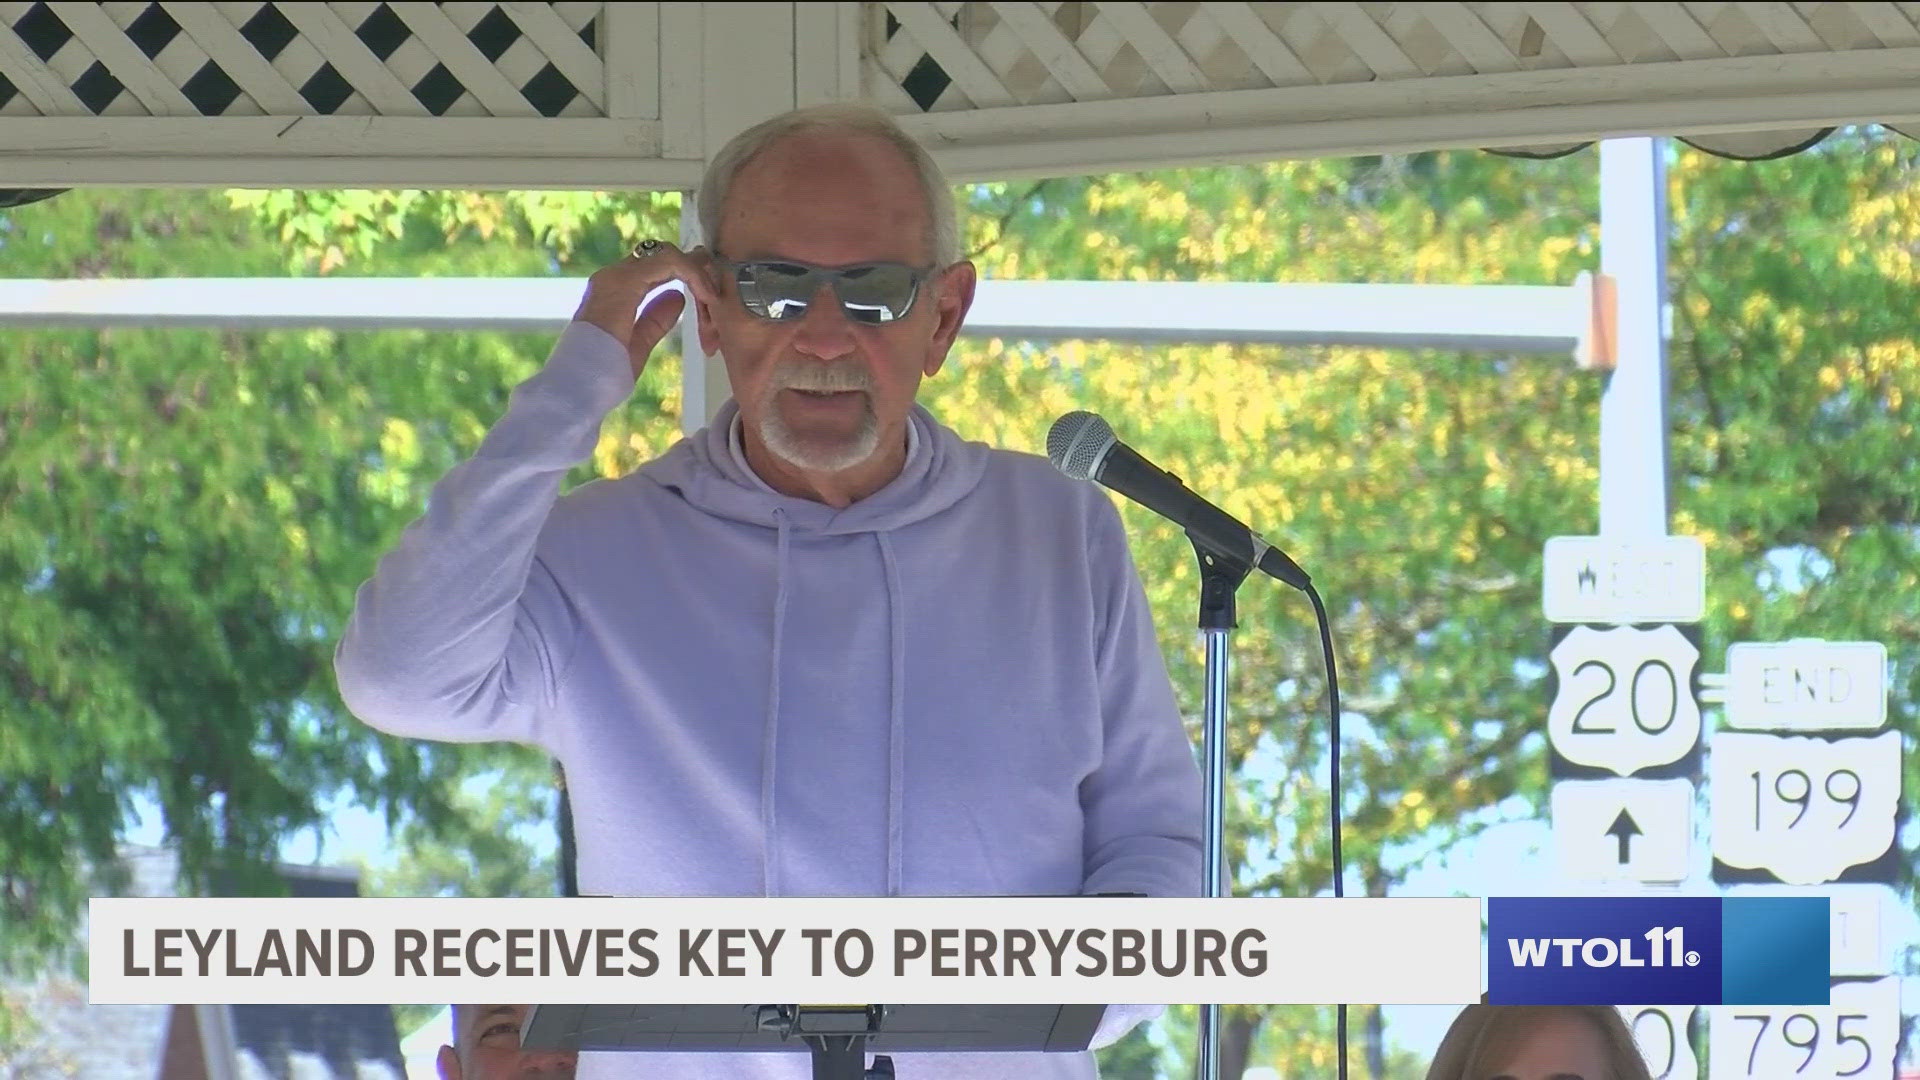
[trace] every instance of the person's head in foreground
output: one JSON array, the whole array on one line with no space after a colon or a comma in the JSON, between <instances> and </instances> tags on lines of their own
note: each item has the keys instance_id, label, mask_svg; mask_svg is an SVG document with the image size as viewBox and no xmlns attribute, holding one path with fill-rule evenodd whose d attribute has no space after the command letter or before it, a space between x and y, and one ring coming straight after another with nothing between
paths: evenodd
<instances>
[{"instance_id":1,"label":"person's head in foreground","mask_svg":"<svg viewBox=\"0 0 1920 1080\"><path fill-rule=\"evenodd\" d=\"M1649 1070L1619 1010L1606 1006L1495 1006L1476 1003L1465 1008L1450 1026L1427 1073L1427 1080L1650 1080Z\"/></svg>"},{"instance_id":2,"label":"person's head in foreground","mask_svg":"<svg viewBox=\"0 0 1920 1080\"><path fill-rule=\"evenodd\" d=\"M454 1045L440 1047L436 1062L441 1080L569 1080L574 1074L578 1055L571 1051L543 1050L521 1050L521 1029L531 1006L525 1005L454 1005L453 1010Z\"/></svg>"},{"instance_id":3,"label":"person's head in foreground","mask_svg":"<svg viewBox=\"0 0 1920 1080\"><path fill-rule=\"evenodd\" d=\"M906 458L908 417L922 378L935 374L944 362L975 294L976 270L961 258L953 191L932 159L885 114L863 106L822 106L784 114L740 134L714 156L696 198L719 303L701 302L697 320L703 349L722 354L740 414L745 453L756 472L778 490L839 505L871 495L898 474Z\"/></svg>"}]
</instances>

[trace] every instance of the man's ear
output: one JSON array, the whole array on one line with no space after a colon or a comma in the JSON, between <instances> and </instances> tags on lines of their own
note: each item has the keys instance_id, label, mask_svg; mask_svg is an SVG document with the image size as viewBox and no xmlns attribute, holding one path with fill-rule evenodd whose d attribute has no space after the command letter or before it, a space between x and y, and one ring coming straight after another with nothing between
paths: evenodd
<instances>
[{"instance_id":1,"label":"man's ear","mask_svg":"<svg viewBox=\"0 0 1920 1080\"><path fill-rule=\"evenodd\" d=\"M442 1045L436 1057L436 1065L440 1080L462 1080L462 1071L457 1053L452 1046Z\"/></svg>"},{"instance_id":2,"label":"man's ear","mask_svg":"<svg viewBox=\"0 0 1920 1080\"><path fill-rule=\"evenodd\" d=\"M713 307L705 301L696 299L694 301L697 334L704 355L711 356L719 351L719 342L714 320L715 313Z\"/></svg>"},{"instance_id":3,"label":"man's ear","mask_svg":"<svg viewBox=\"0 0 1920 1080\"><path fill-rule=\"evenodd\" d=\"M942 271L934 288L935 329L923 366L923 375L931 377L941 369L958 335L973 301L977 284L977 270L970 261L960 261Z\"/></svg>"},{"instance_id":4,"label":"man's ear","mask_svg":"<svg viewBox=\"0 0 1920 1080\"><path fill-rule=\"evenodd\" d=\"M712 305L693 296L693 290L687 289L689 299L693 300L697 334L704 354L711 356L719 351L720 347L716 327L715 317L717 313ZM723 292L722 275L716 272L711 253L702 248L698 250L695 261L701 272L705 274L707 287L715 293Z\"/></svg>"}]
</instances>

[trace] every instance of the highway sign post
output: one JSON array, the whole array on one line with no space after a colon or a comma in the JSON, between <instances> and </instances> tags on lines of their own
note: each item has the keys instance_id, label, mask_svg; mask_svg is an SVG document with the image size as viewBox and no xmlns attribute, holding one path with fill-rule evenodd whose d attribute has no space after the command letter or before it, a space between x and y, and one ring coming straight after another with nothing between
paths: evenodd
<instances>
[{"instance_id":1,"label":"highway sign post","mask_svg":"<svg viewBox=\"0 0 1920 1080\"><path fill-rule=\"evenodd\" d=\"M1545 619L1568 630L1548 646L1552 675L1548 722L1553 833L1558 865L1569 878L1622 888L1667 886L1688 870L1698 753L1708 759L1713 882L1800 895L1825 893L1832 900L1831 957L1836 982L1830 1008L1722 1007L1708 1011L1710 1080L1891 1078L1902 1024L1898 978L1856 979L1890 975L1893 951L1885 916L1897 899L1883 884L1905 868L1895 841L1901 775L1899 733L1887 732L1888 652L1880 643L1801 640L1730 645L1724 673L1700 673L1698 625L1705 617L1705 549L1697 537L1669 536L1665 151L1659 139L1607 139L1601 148L1601 271L1617 283L1617 361L1602 389L1599 431L1599 535L1553 537L1544 549L1541 586ZM1624 1010L1657 1080L1693 1080L1698 1070L1687 1036L1690 1012L1657 1008ZM1720 731L1703 745L1702 700L1724 702Z\"/></svg>"}]
</instances>

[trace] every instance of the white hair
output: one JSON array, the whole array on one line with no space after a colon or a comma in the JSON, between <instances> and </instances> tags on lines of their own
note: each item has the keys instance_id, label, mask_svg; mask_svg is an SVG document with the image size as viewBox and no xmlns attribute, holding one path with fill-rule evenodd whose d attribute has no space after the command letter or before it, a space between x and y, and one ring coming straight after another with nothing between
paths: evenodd
<instances>
[{"instance_id":1,"label":"white hair","mask_svg":"<svg viewBox=\"0 0 1920 1080\"><path fill-rule=\"evenodd\" d=\"M829 132L870 136L884 141L899 151L915 169L924 193L931 227L928 242L936 265L946 266L962 259L956 206L952 187L933 158L885 112L864 104L838 103L796 109L771 118L735 136L713 156L695 193L699 223L706 243L712 247L718 239L722 209L731 186L741 170L764 151L791 136L812 132Z\"/></svg>"}]
</instances>

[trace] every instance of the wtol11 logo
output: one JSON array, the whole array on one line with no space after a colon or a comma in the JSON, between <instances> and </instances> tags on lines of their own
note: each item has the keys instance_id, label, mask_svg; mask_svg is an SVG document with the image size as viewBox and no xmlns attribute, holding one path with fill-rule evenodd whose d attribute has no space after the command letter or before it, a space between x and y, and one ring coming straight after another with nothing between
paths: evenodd
<instances>
[{"instance_id":1,"label":"wtol11 logo","mask_svg":"<svg viewBox=\"0 0 1920 1080\"><path fill-rule=\"evenodd\" d=\"M1684 943L1685 928L1680 926L1668 928L1656 926L1645 933L1647 948L1637 950L1634 938L1508 938L1507 943L1512 964L1519 967L1547 967L1557 947L1561 967L1571 967L1578 963L1587 967L1698 966L1702 959L1700 952L1686 949Z\"/></svg>"},{"instance_id":2,"label":"wtol11 logo","mask_svg":"<svg viewBox=\"0 0 1920 1080\"><path fill-rule=\"evenodd\" d=\"M1830 940L1828 902L1824 897L1612 897L1604 898L1493 898L1488 901L1488 1000L1490 1004L1825 1005L1829 1003Z\"/></svg>"}]
</instances>

